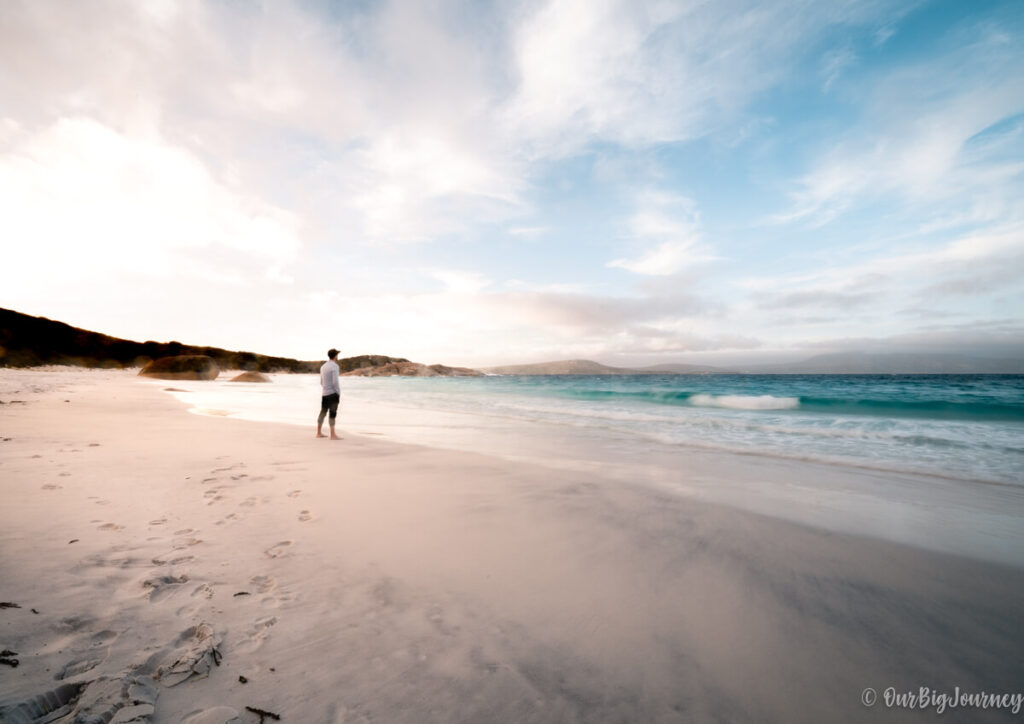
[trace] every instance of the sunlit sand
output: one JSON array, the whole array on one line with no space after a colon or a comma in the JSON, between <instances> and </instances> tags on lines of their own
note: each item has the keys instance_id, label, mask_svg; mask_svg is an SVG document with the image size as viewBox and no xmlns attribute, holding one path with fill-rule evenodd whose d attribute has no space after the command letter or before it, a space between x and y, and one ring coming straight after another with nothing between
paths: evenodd
<instances>
[{"instance_id":1,"label":"sunlit sand","mask_svg":"<svg viewBox=\"0 0 1024 724\"><path fill-rule=\"evenodd\" d=\"M248 706L293 722L602 721L863 721L861 693L866 687L941 685L1008 691L1019 685L1024 572L1015 568L824 531L583 473L349 434L333 445L314 439L310 428L186 414L185 406L131 372L9 371L2 372L0 466L5 504L0 509L2 600L0 643L20 664L0 670L0 701L29 703L44 695L72 710L152 714L152 722L256 720Z\"/></svg>"}]
</instances>

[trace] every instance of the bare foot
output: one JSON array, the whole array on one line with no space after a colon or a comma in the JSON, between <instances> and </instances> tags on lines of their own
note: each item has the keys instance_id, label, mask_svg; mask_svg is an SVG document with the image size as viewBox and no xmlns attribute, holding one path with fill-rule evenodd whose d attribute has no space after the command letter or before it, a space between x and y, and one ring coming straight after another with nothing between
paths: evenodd
<instances>
[{"instance_id":1,"label":"bare foot","mask_svg":"<svg viewBox=\"0 0 1024 724\"><path fill-rule=\"evenodd\" d=\"M318 438L326 438L327 436L323 434L318 432L316 436Z\"/></svg>"},{"instance_id":2,"label":"bare foot","mask_svg":"<svg viewBox=\"0 0 1024 724\"><path fill-rule=\"evenodd\" d=\"M341 440L342 438L332 433L330 437L331 440Z\"/></svg>"}]
</instances>

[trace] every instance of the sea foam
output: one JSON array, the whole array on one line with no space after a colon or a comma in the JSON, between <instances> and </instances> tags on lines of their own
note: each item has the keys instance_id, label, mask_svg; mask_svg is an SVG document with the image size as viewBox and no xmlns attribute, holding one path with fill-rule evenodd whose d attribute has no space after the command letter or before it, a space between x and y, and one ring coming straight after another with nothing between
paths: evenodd
<instances>
[{"instance_id":1,"label":"sea foam","mask_svg":"<svg viewBox=\"0 0 1024 724\"><path fill-rule=\"evenodd\" d=\"M690 404L701 407L713 407L748 410L772 410L795 409L799 407L800 401L798 397L777 397L769 395L750 396L738 395L724 395L694 394L689 399Z\"/></svg>"}]
</instances>

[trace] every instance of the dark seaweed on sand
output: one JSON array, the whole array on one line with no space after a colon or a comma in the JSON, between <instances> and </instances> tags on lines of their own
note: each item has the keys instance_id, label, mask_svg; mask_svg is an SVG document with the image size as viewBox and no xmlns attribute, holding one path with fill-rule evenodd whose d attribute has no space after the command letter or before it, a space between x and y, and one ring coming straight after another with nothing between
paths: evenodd
<instances>
[{"instance_id":1,"label":"dark seaweed on sand","mask_svg":"<svg viewBox=\"0 0 1024 724\"><path fill-rule=\"evenodd\" d=\"M258 708L246 706L245 709L259 716L261 724L263 724L265 717L276 721L280 721L280 715L275 713Z\"/></svg>"}]
</instances>

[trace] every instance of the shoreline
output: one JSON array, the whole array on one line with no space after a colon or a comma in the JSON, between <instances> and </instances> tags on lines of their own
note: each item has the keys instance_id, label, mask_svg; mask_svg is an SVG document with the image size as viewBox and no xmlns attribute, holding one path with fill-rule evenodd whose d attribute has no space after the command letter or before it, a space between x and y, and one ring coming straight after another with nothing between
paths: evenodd
<instances>
[{"instance_id":1,"label":"shoreline","mask_svg":"<svg viewBox=\"0 0 1024 724\"><path fill-rule=\"evenodd\" d=\"M1016 479L1003 479L925 467L902 466L893 461L874 461L861 458L822 453L811 454L776 448L748 448L695 439L675 439L667 441L658 435L628 430L616 430L633 436L649 445L662 445L685 453L714 454L725 456L745 456L867 471L883 475L917 476L923 479L932 478L963 483L1007 487L1020 487ZM243 407L233 409L212 409L197 407L188 410L195 414L213 414L251 420L305 426L308 422L304 413L301 421L295 420L293 411L273 417L264 412ZM431 415L446 415L454 419L465 418L479 422L481 417L497 420L518 421L528 420L531 424L541 427L559 427L546 420L515 416L506 412L491 412L484 413L455 409L430 410ZM422 408L373 399L372 408L385 408L392 418L422 413ZM350 407L355 399L360 417L374 417L374 410L367 406L367 400L355 397L350 393L363 391L354 388L345 390L347 403ZM197 392L208 392L209 382L199 382L187 389L174 390L178 399L191 405L188 395ZM437 437L426 442L411 442L438 447L476 451L471 447L451 445ZM269 376L287 379L296 375L288 373L274 373ZM941 375L910 375L914 377L935 377ZM823 377L836 378L842 375L819 375ZM500 452L491 450L487 453L502 456ZM379 419L369 424L380 427ZM395 436L399 441L410 442L410 440ZM999 375L1005 377L1021 377L1021 375ZM879 375L864 375L872 378ZM158 385L158 380L149 380ZM707 409L698 405L697 409Z\"/></svg>"},{"instance_id":2,"label":"shoreline","mask_svg":"<svg viewBox=\"0 0 1024 724\"><path fill-rule=\"evenodd\" d=\"M339 426L357 434L404 443L493 456L509 462L535 464L570 474L591 474L624 485L642 485L830 531L871 537L978 559L1024 567L1024 486L992 481L836 459L737 449L683 442L669 444L619 431L598 431L604 439L603 445L590 430L496 413L396 405L393 398L368 400L358 387L344 393ZM209 383L199 381L171 395L197 414L308 427L308 410L259 408L259 396L231 395L240 389L230 385L231 394L214 393L212 410ZM272 393L299 397L316 391L287 388ZM952 518L946 510L958 511Z\"/></svg>"},{"instance_id":3,"label":"shoreline","mask_svg":"<svg viewBox=\"0 0 1024 724\"><path fill-rule=\"evenodd\" d=\"M22 608L0 610L0 647L19 652L20 667L0 669L1 704L29 699L66 682L92 681L85 694L120 701L122 683L150 676L158 693L151 722L228 721L248 705L279 713L284 721L836 721L863 721L898 714L859 703L865 686L1009 692L1024 678L1019 612L1024 606L1024 570L852 535L832 533L636 484L624 487L590 471L564 470L347 434L341 443L317 440L289 426L186 414L181 404L147 385L99 377L22 395L26 404L0 406L0 473L7 504L0 513L0 597ZM207 672L172 685L174 662L204 648L195 631L206 623L223 659L217 667L204 652ZM999 712L947 711L944 719L979 721Z\"/></svg>"}]
</instances>

